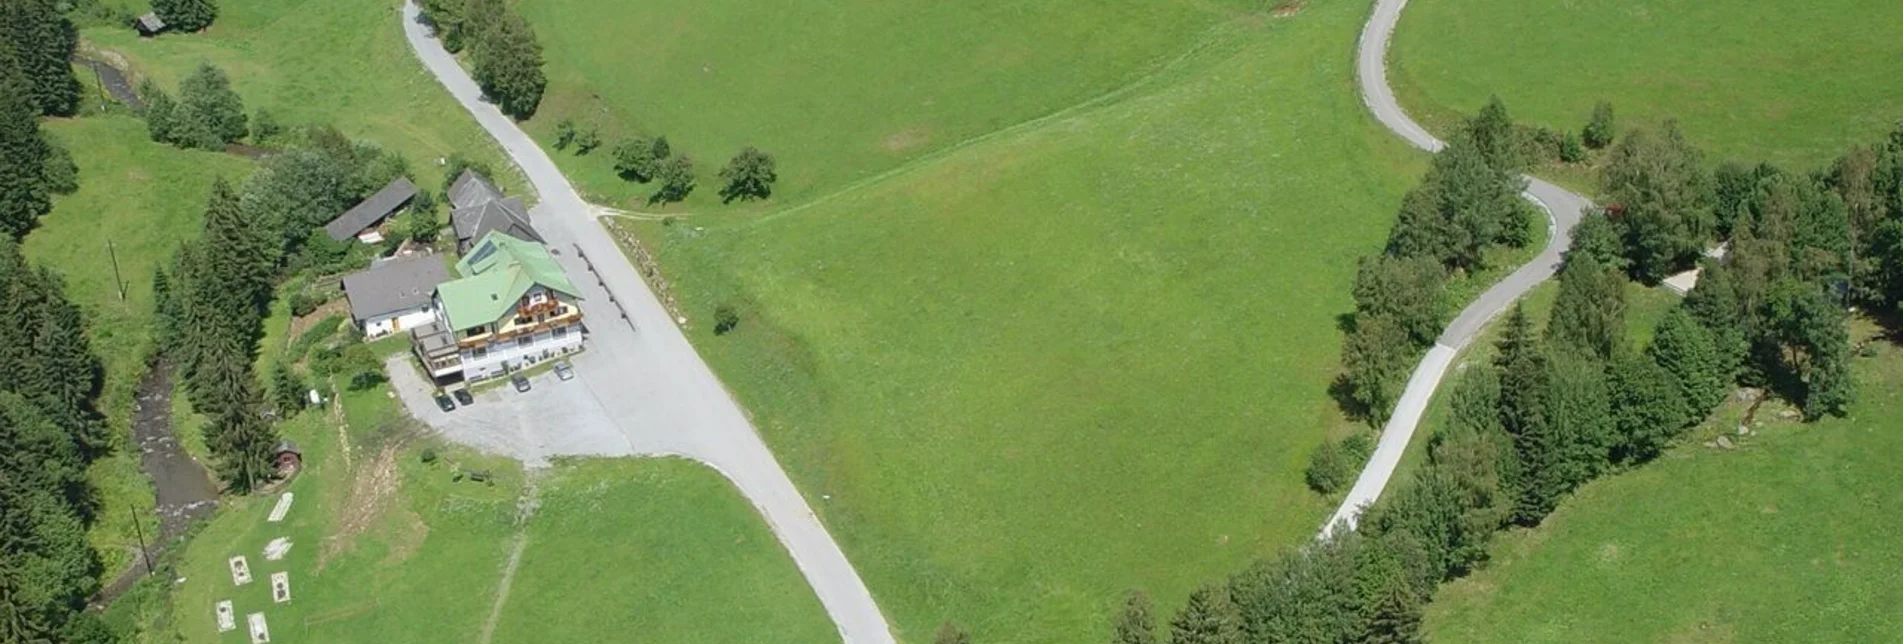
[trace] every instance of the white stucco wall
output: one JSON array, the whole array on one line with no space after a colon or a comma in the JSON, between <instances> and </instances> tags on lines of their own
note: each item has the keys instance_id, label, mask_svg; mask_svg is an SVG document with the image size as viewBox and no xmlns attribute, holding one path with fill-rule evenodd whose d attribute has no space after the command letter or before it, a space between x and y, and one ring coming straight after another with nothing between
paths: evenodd
<instances>
[{"instance_id":1,"label":"white stucco wall","mask_svg":"<svg viewBox=\"0 0 1903 644\"><path fill-rule=\"evenodd\" d=\"M396 332L407 330L430 323L436 319L434 309L427 307L422 307L376 317L366 320L363 325L366 340L372 340L381 338Z\"/></svg>"},{"instance_id":2,"label":"white stucco wall","mask_svg":"<svg viewBox=\"0 0 1903 644\"><path fill-rule=\"evenodd\" d=\"M578 323L567 325L564 337L555 338L553 329L534 334L531 344L526 347L519 346L515 340L491 346L482 358L476 358L474 351L465 349L461 353L465 381L474 381L500 376L510 370L524 368L548 359L553 359L579 350L583 341L583 327Z\"/></svg>"}]
</instances>

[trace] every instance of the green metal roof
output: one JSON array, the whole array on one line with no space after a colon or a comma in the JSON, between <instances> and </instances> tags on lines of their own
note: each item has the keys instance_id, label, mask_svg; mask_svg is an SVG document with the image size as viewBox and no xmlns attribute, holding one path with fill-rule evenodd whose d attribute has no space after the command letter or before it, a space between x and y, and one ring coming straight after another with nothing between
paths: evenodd
<instances>
[{"instance_id":1,"label":"green metal roof","mask_svg":"<svg viewBox=\"0 0 1903 644\"><path fill-rule=\"evenodd\" d=\"M579 299L579 292L543 245L522 240L498 231L485 235L455 266L462 278L439 284L437 291L452 329L458 331L495 322L514 309L518 301L534 286L538 285Z\"/></svg>"}]
</instances>

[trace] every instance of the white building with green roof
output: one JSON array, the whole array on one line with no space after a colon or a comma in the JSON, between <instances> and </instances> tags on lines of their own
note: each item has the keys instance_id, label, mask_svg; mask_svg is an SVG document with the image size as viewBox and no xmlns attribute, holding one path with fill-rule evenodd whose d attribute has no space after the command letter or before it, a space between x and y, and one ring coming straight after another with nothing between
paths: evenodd
<instances>
[{"instance_id":1,"label":"white building with green roof","mask_svg":"<svg viewBox=\"0 0 1903 644\"><path fill-rule=\"evenodd\" d=\"M459 277L436 286L434 298L435 321L411 331L415 351L432 376L442 380L459 374L467 381L482 380L580 350L584 336L578 290L544 246L497 231L488 233L473 245L455 267Z\"/></svg>"}]
</instances>

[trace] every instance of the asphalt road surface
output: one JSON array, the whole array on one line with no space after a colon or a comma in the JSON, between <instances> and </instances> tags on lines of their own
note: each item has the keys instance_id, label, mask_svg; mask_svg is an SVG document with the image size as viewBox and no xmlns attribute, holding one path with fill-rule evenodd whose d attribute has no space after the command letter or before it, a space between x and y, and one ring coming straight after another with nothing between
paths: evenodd
<instances>
[{"instance_id":1,"label":"asphalt road surface","mask_svg":"<svg viewBox=\"0 0 1903 644\"><path fill-rule=\"evenodd\" d=\"M589 208L541 148L496 107L483 101L479 88L418 19L418 8L412 1L403 7L403 32L420 60L500 145L539 192L540 203L531 210L532 223L546 240L585 298L581 306L590 334L587 351L574 359L578 378L565 383L548 379L537 387L576 386L594 401L599 414L585 421L518 414L517 422L532 433L515 440L550 454L560 451L596 454L678 455L702 462L723 473L756 507L795 562L836 625L843 640L850 644L894 643L889 626L864 583L734 401L607 234L593 218ZM482 411L481 400L476 408L455 413L474 415Z\"/></svg>"},{"instance_id":2,"label":"asphalt road surface","mask_svg":"<svg viewBox=\"0 0 1903 644\"><path fill-rule=\"evenodd\" d=\"M1554 275L1560 265L1562 252L1570 245L1571 231L1585 211L1593 207L1589 199L1528 175L1525 197L1546 211L1549 218L1549 242L1539 255L1484 292L1451 322L1411 375L1370 460L1339 507L1322 528L1322 537L1341 527L1352 529L1361 511L1380 497L1407 447L1430 400L1454 360L1488 322L1535 286ZM1379 122L1409 143L1430 152L1439 152L1445 144L1409 117L1399 105L1387 80L1386 59L1390 41L1407 0L1378 0L1358 44L1357 76L1364 101Z\"/></svg>"}]
</instances>

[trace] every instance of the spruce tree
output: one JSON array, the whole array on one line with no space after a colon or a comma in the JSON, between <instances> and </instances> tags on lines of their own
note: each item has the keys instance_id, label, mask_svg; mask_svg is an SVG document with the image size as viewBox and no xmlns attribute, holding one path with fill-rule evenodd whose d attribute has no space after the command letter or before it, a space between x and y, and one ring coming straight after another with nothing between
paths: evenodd
<instances>
[{"instance_id":1,"label":"spruce tree","mask_svg":"<svg viewBox=\"0 0 1903 644\"><path fill-rule=\"evenodd\" d=\"M487 27L474 50L474 78L487 96L505 113L519 120L528 118L535 113L547 82L542 69L542 50L530 25L514 13L504 12L493 26Z\"/></svg>"},{"instance_id":2,"label":"spruce tree","mask_svg":"<svg viewBox=\"0 0 1903 644\"><path fill-rule=\"evenodd\" d=\"M152 0L152 6L156 14L166 25L168 29L184 32L194 32L199 31L211 25L218 15L218 8L215 0Z\"/></svg>"},{"instance_id":3,"label":"spruce tree","mask_svg":"<svg viewBox=\"0 0 1903 644\"><path fill-rule=\"evenodd\" d=\"M1741 311L1742 306L1736 288L1732 270L1722 262L1707 260L1702 263L1698 282L1685 298L1682 305L1692 317L1708 330L1721 357L1722 369L1728 378L1734 374L1748 352L1750 342Z\"/></svg>"},{"instance_id":4,"label":"spruce tree","mask_svg":"<svg viewBox=\"0 0 1903 644\"><path fill-rule=\"evenodd\" d=\"M1143 592L1133 591L1126 598L1114 622L1112 644L1157 644L1156 626L1149 597Z\"/></svg>"},{"instance_id":5,"label":"spruce tree","mask_svg":"<svg viewBox=\"0 0 1903 644\"><path fill-rule=\"evenodd\" d=\"M1659 366L1651 357L1641 353L1624 352L1613 361L1609 369L1613 414L1618 437L1613 451L1614 461L1626 464L1640 463L1654 459L1689 420L1685 416L1680 392L1671 373Z\"/></svg>"},{"instance_id":6,"label":"spruce tree","mask_svg":"<svg viewBox=\"0 0 1903 644\"><path fill-rule=\"evenodd\" d=\"M1389 583L1375 604L1367 621L1365 638L1358 641L1368 644L1417 644L1422 641L1420 626L1423 614L1424 602L1414 590L1402 583Z\"/></svg>"},{"instance_id":7,"label":"spruce tree","mask_svg":"<svg viewBox=\"0 0 1903 644\"><path fill-rule=\"evenodd\" d=\"M1595 149L1603 148L1611 144L1616 135L1613 107L1609 102L1600 101L1595 104L1590 120L1583 130L1581 137L1587 147Z\"/></svg>"},{"instance_id":8,"label":"spruce tree","mask_svg":"<svg viewBox=\"0 0 1903 644\"><path fill-rule=\"evenodd\" d=\"M1242 644L1243 640L1236 608L1230 599L1229 590L1224 585L1206 585L1192 592L1187 603L1171 622L1170 644Z\"/></svg>"},{"instance_id":9,"label":"spruce tree","mask_svg":"<svg viewBox=\"0 0 1903 644\"><path fill-rule=\"evenodd\" d=\"M1624 348L1625 313L1624 280L1620 275L1603 267L1592 253L1574 253L1559 272L1559 291L1547 330L1548 337L1556 343L1587 352L1606 360Z\"/></svg>"},{"instance_id":10,"label":"spruce tree","mask_svg":"<svg viewBox=\"0 0 1903 644\"><path fill-rule=\"evenodd\" d=\"M1377 425L1385 423L1406 384L1412 360L1416 353L1415 346L1401 325L1387 315L1357 316L1354 330L1345 341L1343 363L1345 371L1343 378L1351 393L1352 398L1367 418Z\"/></svg>"},{"instance_id":11,"label":"spruce tree","mask_svg":"<svg viewBox=\"0 0 1903 644\"><path fill-rule=\"evenodd\" d=\"M56 116L70 116L77 112L80 101L81 87L73 72L70 61L78 42L77 29L51 0L9 0L0 4L0 33L11 47L22 72L29 79L31 100L41 114Z\"/></svg>"},{"instance_id":12,"label":"spruce tree","mask_svg":"<svg viewBox=\"0 0 1903 644\"><path fill-rule=\"evenodd\" d=\"M45 184L45 164L48 154L48 147L40 131L38 119L40 108L33 100L31 83L21 71L11 48L0 46L0 230L17 239L33 228L38 218L51 210L51 200Z\"/></svg>"},{"instance_id":13,"label":"spruce tree","mask_svg":"<svg viewBox=\"0 0 1903 644\"><path fill-rule=\"evenodd\" d=\"M1444 326L1449 308L1445 287L1446 273L1439 263L1428 257L1403 258L1385 255L1363 258L1360 262L1353 288L1357 316L1387 316L1405 329L1415 345L1425 347L1433 344Z\"/></svg>"},{"instance_id":14,"label":"spruce tree","mask_svg":"<svg viewBox=\"0 0 1903 644\"><path fill-rule=\"evenodd\" d=\"M228 78L222 70L207 63L202 63L180 83L178 107L174 110L173 139L182 145L206 149L222 149L225 144L239 140L248 134L247 117L240 97L231 88Z\"/></svg>"},{"instance_id":15,"label":"spruce tree","mask_svg":"<svg viewBox=\"0 0 1903 644\"><path fill-rule=\"evenodd\" d=\"M1722 399L1729 387L1729 373L1722 354L1713 342L1710 332L1701 325L1682 306L1669 311L1660 322L1648 351L1653 360L1669 374L1677 386L1681 417L1687 422L1702 420Z\"/></svg>"},{"instance_id":16,"label":"spruce tree","mask_svg":"<svg viewBox=\"0 0 1903 644\"><path fill-rule=\"evenodd\" d=\"M173 143L177 108L172 98L156 83L148 79L142 82L138 93L145 103L144 112L148 133L153 142Z\"/></svg>"},{"instance_id":17,"label":"spruce tree","mask_svg":"<svg viewBox=\"0 0 1903 644\"><path fill-rule=\"evenodd\" d=\"M1620 223L1602 212L1588 212L1583 214L1581 221L1573 228L1571 243L1563 258L1570 262L1577 254L1588 254L1594 257L1600 265L1619 272L1624 272L1631 262L1625 257L1624 234Z\"/></svg>"},{"instance_id":18,"label":"spruce tree","mask_svg":"<svg viewBox=\"0 0 1903 644\"><path fill-rule=\"evenodd\" d=\"M229 488L238 493L249 493L271 476L270 458L278 440L275 429L262 417L261 400L255 383L249 380L249 370L222 364L228 360L236 360L244 357L225 355L214 359L215 370L221 373L243 373L246 378L233 384L232 389L214 392L212 399L220 401L205 428L207 445L217 462L217 469Z\"/></svg>"},{"instance_id":19,"label":"spruce tree","mask_svg":"<svg viewBox=\"0 0 1903 644\"><path fill-rule=\"evenodd\" d=\"M1463 131L1473 143L1489 167L1501 172L1516 174L1525 168L1526 157L1521 139L1505 106L1498 96L1493 96L1481 110L1464 124Z\"/></svg>"},{"instance_id":20,"label":"spruce tree","mask_svg":"<svg viewBox=\"0 0 1903 644\"><path fill-rule=\"evenodd\" d=\"M1544 472L1528 470L1538 486L1541 476L1549 487L1540 490L1552 507L1565 495L1605 470L1618 437L1604 362L1595 356L1571 350L1558 350L1551 353L1547 410L1550 447L1556 451Z\"/></svg>"},{"instance_id":21,"label":"spruce tree","mask_svg":"<svg viewBox=\"0 0 1903 644\"><path fill-rule=\"evenodd\" d=\"M273 364L271 375L271 391L273 402L280 417L287 418L293 416L304 407L306 397L304 384L282 360Z\"/></svg>"}]
</instances>

